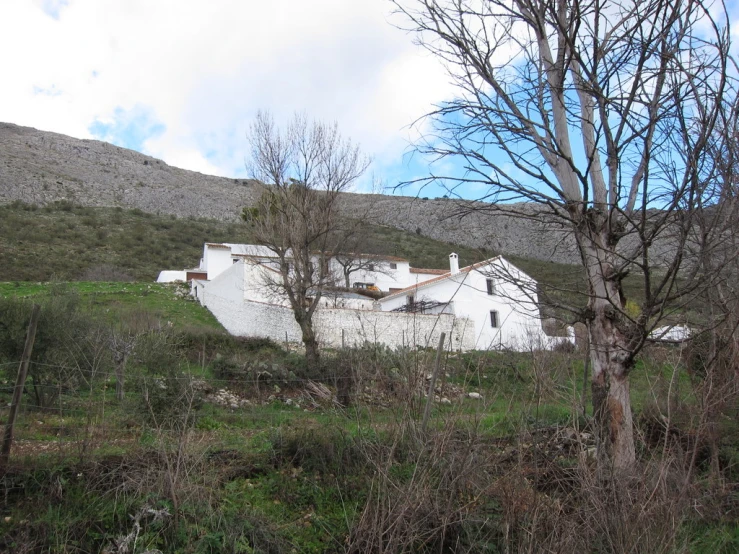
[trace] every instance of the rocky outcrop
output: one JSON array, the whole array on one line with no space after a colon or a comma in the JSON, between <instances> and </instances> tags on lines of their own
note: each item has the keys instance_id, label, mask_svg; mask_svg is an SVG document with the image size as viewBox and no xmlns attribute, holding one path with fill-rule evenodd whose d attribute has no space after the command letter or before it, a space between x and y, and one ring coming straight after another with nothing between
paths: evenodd
<instances>
[{"instance_id":1,"label":"rocky outcrop","mask_svg":"<svg viewBox=\"0 0 739 554\"><path fill-rule=\"evenodd\" d=\"M173 214L179 217L204 217L231 220L238 218L241 208L252 203L258 194L256 183L250 180L215 177L170 166L158 159L100 141L85 140L0 122L0 204L16 200L41 205L64 199L83 205L128 207L154 213ZM449 199L425 200L421 198L401 196L348 194L343 200L343 206L348 214L371 212L375 222L428 236L435 239L524 257L567 263L578 263L579 259L573 240L566 230L538 215L529 204L506 205L516 216L489 212L490 204L462 202Z\"/></svg>"},{"instance_id":2,"label":"rocky outcrop","mask_svg":"<svg viewBox=\"0 0 739 554\"><path fill-rule=\"evenodd\" d=\"M203 217L223 219L235 219L241 207L254 201L255 189L253 181L211 176L170 166L158 159L100 141L75 139L67 136L0 122L0 203L8 203L15 200L41 205L64 199L83 205L96 206L120 206L140 209L147 212L173 214L179 217Z\"/></svg>"}]
</instances>

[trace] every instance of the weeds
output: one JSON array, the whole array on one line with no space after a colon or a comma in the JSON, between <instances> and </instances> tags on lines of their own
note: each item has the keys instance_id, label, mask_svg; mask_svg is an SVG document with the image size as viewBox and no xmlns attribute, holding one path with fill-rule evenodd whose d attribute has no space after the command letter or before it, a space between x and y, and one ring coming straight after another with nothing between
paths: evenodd
<instances>
[{"instance_id":1,"label":"weeds","mask_svg":"<svg viewBox=\"0 0 739 554\"><path fill-rule=\"evenodd\" d=\"M421 350L392 350L371 346L325 353L321 371L308 374L299 357L268 341L241 340L201 327L170 325L153 310L110 310L112 304L85 304L84 294L106 295L99 284L87 284L73 302L59 289L52 298L80 317L57 317L70 344L46 334L38 355L58 350L70 356L56 374L56 401L44 413L27 406L19 421L18 440L8 473L1 480L0 550L22 552L136 551L234 552L734 552L739 545L737 496L736 395L724 363L686 372L686 356L674 347L646 350L634 375L640 458L636 472L605 478L594 469L594 436L587 413L580 411L581 354L568 352L490 353L443 354L428 427L421 430L421 415L428 394L435 353ZM111 324L139 333L126 365L126 398L115 398L116 362L107 344ZM15 321L24 322L24 307L7 300L0 344L7 345ZM15 370L13 350L4 350L0 368L6 380ZM146 300L156 299L158 291L125 284ZM218 404L212 398L223 389L238 402ZM29 284L13 288L37 295ZM49 353L49 370L59 358ZM169 516L155 519L149 509Z\"/></svg>"}]
</instances>

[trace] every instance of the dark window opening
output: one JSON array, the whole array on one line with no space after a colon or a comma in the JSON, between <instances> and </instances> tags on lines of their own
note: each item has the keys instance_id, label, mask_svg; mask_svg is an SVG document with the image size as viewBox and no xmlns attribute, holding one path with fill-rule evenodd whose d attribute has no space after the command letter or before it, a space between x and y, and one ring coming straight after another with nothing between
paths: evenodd
<instances>
[{"instance_id":1,"label":"dark window opening","mask_svg":"<svg viewBox=\"0 0 739 554\"><path fill-rule=\"evenodd\" d=\"M390 269L394 270L397 269L397 264L395 263L390 263Z\"/></svg>"},{"instance_id":2,"label":"dark window opening","mask_svg":"<svg viewBox=\"0 0 739 554\"><path fill-rule=\"evenodd\" d=\"M490 295L494 295L495 293L495 288L493 279L488 279L486 280L487 288L487 294Z\"/></svg>"},{"instance_id":3,"label":"dark window opening","mask_svg":"<svg viewBox=\"0 0 739 554\"><path fill-rule=\"evenodd\" d=\"M490 317L491 327L496 328L500 327L499 326L498 316L498 312L496 311L490 311Z\"/></svg>"}]
</instances>

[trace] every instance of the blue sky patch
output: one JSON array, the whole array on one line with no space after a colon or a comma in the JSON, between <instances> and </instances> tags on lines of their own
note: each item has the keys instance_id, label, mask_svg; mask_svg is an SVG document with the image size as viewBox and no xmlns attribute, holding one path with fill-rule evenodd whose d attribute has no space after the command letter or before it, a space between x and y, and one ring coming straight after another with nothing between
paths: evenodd
<instances>
[{"instance_id":1,"label":"blue sky patch","mask_svg":"<svg viewBox=\"0 0 739 554\"><path fill-rule=\"evenodd\" d=\"M62 10L70 4L70 0L42 0L41 5L41 9L48 15L55 20L59 20L60 15Z\"/></svg>"},{"instance_id":2,"label":"blue sky patch","mask_svg":"<svg viewBox=\"0 0 739 554\"><path fill-rule=\"evenodd\" d=\"M51 86L46 87L34 86L33 91L34 95L53 96L51 97L61 96L62 92L57 86L52 84Z\"/></svg>"},{"instance_id":3,"label":"blue sky patch","mask_svg":"<svg viewBox=\"0 0 739 554\"><path fill-rule=\"evenodd\" d=\"M98 119L87 128L96 139L109 142L116 145L141 152L145 151L144 145L147 140L160 136L166 129L165 125L158 121L150 108L143 106L136 106L129 110L118 107L114 112L111 118L103 120Z\"/></svg>"}]
</instances>

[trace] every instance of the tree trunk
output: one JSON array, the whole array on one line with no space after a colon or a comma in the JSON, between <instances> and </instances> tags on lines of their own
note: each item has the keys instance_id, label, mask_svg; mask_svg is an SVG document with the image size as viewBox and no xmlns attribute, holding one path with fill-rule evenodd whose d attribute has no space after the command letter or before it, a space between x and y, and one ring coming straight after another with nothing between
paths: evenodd
<instances>
[{"instance_id":1,"label":"tree trunk","mask_svg":"<svg viewBox=\"0 0 739 554\"><path fill-rule=\"evenodd\" d=\"M302 320L298 320L302 333L302 341L305 347L305 354L309 367L314 367L318 365L320 356L319 353L318 343L313 329L312 322L306 318Z\"/></svg>"},{"instance_id":2,"label":"tree trunk","mask_svg":"<svg viewBox=\"0 0 739 554\"><path fill-rule=\"evenodd\" d=\"M635 463L635 448L629 384L629 373L633 366L633 353L629 338L629 322L624 316L623 309L625 301L621 292L621 277L614 271L616 256L616 242L608 231L608 222L590 221L590 229L598 229L578 237L584 261L590 290L588 305L589 312L588 325L592 374L591 382L593 409L596 427L598 464L601 469L626 469Z\"/></svg>"},{"instance_id":3,"label":"tree trunk","mask_svg":"<svg viewBox=\"0 0 739 554\"><path fill-rule=\"evenodd\" d=\"M594 346L591 352L591 359L593 370L591 387L592 393L593 410L596 426L598 463L601 468L627 469L635 462L635 451L628 371L621 365L611 359L611 352Z\"/></svg>"}]
</instances>

